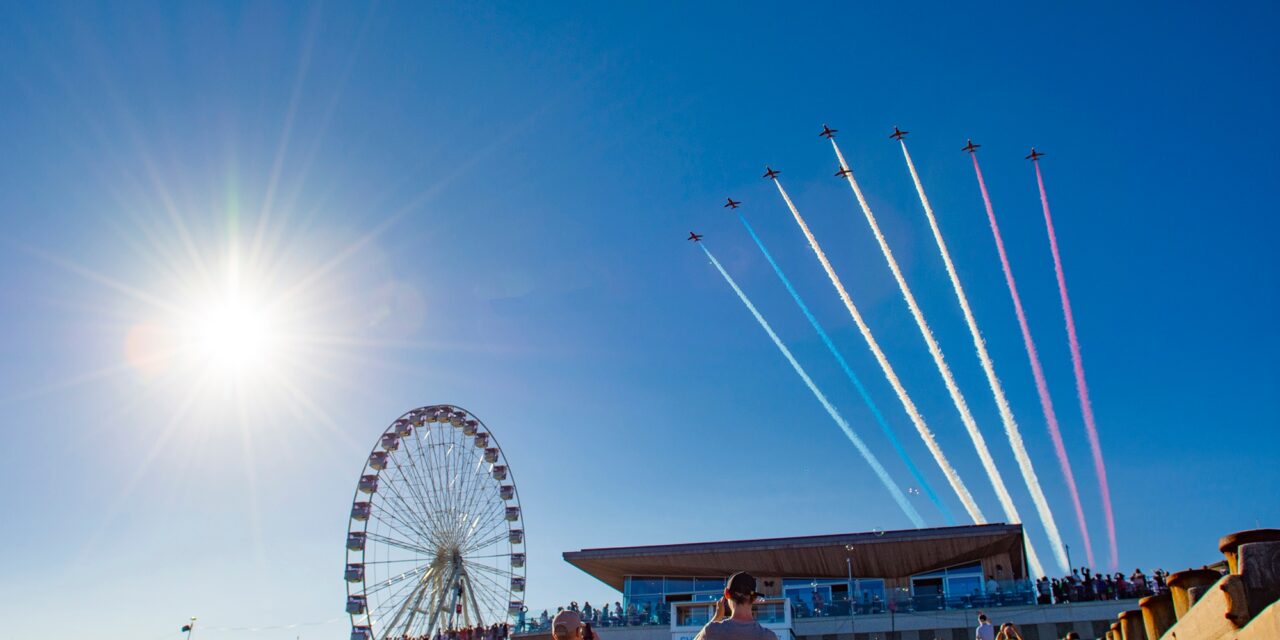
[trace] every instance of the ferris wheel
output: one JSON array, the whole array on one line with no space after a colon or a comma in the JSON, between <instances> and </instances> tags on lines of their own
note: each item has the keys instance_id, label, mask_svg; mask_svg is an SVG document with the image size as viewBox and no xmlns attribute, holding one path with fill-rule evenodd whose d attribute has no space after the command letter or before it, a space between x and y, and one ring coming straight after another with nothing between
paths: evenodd
<instances>
[{"instance_id":1,"label":"ferris wheel","mask_svg":"<svg viewBox=\"0 0 1280 640\"><path fill-rule=\"evenodd\" d=\"M524 531L520 503L511 471L498 442L478 418L455 405L438 405L416 408L397 419L379 436L360 475L351 509L346 545L347 610L352 622L351 640L368 640L422 635L433 637L436 631L504 622L522 609L525 580Z\"/></svg>"}]
</instances>

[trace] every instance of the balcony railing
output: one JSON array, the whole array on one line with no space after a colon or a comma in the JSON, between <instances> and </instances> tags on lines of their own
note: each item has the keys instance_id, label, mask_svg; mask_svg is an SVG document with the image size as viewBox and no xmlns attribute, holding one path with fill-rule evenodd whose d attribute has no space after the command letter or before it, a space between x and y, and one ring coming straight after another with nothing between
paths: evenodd
<instances>
[{"instance_id":1,"label":"balcony railing","mask_svg":"<svg viewBox=\"0 0 1280 640\"><path fill-rule=\"evenodd\" d=\"M1036 603L1036 595L1029 590L953 597L938 595L897 595L885 600L875 598L853 602L842 600L811 606L801 601L793 602L793 619L801 619L824 617L840 617L894 613L910 613L946 610L981 609L1009 606L1024 606Z\"/></svg>"}]
</instances>

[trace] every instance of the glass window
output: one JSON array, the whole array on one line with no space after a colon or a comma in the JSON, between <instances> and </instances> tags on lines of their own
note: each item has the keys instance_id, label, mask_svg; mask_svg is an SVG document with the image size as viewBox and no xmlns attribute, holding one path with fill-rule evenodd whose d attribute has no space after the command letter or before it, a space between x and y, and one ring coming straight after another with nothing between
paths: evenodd
<instances>
[{"instance_id":1,"label":"glass window","mask_svg":"<svg viewBox=\"0 0 1280 640\"><path fill-rule=\"evenodd\" d=\"M757 622L761 624L780 624L785 622L785 611L781 602L771 602L767 603L758 603L753 606L754 614Z\"/></svg>"},{"instance_id":2,"label":"glass window","mask_svg":"<svg viewBox=\"0 0 1280 640\"><path fill-rule=\"evenodd\" d=\"M953 575L957 573L965 573L982 574L981 562L976 562L971 564L951 567L946 570L948 575Z\"/></svg>"},{"instance_id":3,"label":"glass window","mask_svg":"<svg viewBox=\"0 0 1280 640\"><path fill-rule=\"evenodd\" d=\"M885 602L885 592L884 581L879 579L857 579L855 586L855 597L859 602L866 603L876 601Z\"/></svg>"},{"instance_id":4,"label":"glass window","mask_svg":"<svg viewBox=\"0 0 1280 640\"><path fill-rule=\"evenodd\" d=\"M711 606L683 606L677 608L677 626L703 626L709 621L713 607Z\"/></svg>"},{"instance_id":5,"label":"glass window","mask_svg":"<svg viewBox=\"0 0 1280 640\"><path fill-rule=\"evenodd\" d=\"M644 621L650 621L658 616L660 612L665 611L667 605L663 603L660 596L652 595L646 596L637 596L629 598L627 603L628 607L634 605L636 614Z\"/></svg>"},{"instance_id":6,"label":"glass window","mask_svg":"<svg viewBox=\"0 0 1280 640\"><path fill-rule=\"evenodd\" d=\"M974 596L981 595L983 584L982 579L976 575L968 576L948 577L947 582L947 595L954 598L957 597Z\"/></svg>"},{"instance_id":7,"label":"glass window","mask_svg":"<svg viewBox=\"0 0 1280 640\"><path fill-rule=\"evenodd\" d=\"M693 578L671 577L666 577L665 593L687 593L695 591Z\"/></svg>"},{"instance_id":8,"label":"glass window","mask_svg":"<svg viewBox=\"0 0 1280 640\"><path fill-rule=\"evenodd\" d=\"M722 592L726 584L726 579L716 578L695 578L694 585L694 590L699 592L706 591L711 591Z\"/></svg>"},{"instance_id":9,"label":"glass window","mask_svg":"<svg viewBox=\"0 0 1280 640\"><path fill-rule=\"evenodd\" d=\"M659 594L663 593L663 577L658 577L634 576L627 579L628 595Z\"/></svg>"}]
</instances>

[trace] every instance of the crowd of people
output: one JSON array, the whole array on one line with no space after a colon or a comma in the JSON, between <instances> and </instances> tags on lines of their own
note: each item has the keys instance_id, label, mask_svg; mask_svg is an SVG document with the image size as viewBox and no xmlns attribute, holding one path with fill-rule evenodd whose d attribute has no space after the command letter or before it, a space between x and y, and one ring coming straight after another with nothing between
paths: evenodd
<instances>
[{"instance_id":1,"label":"crowd of people","mask_svg":"<svg viewBox=\"0 0 1280 640\"><path fill-rule=\"evenodd\" d=\"M1030 604L1033 598L1040 604L1109 600L1134 599L1161 593L1166 590L1167 572L1158 568L1149 577L1139 568L1127 576L1122 573L1097 573L1085 566L1062 578L1043 577L1035 581L1033 592L1027 582L1007 580L1002 576L988 575L985 586L986 595L972 596L971 607ZM648 603L638 605L634 603L624 608L620 602L606 603L597 607L585 600L581 605L576 600L553 611L544 609L538 616L529 616L527 608L519 614L515 631L549 631L554 615L564 611L576 612L583 622L599 627L631 626L668 623L669 612L663 607L654 607ZM815 590L812 607L799 600L793 602L793 616L800 618L821 615L848 615L852 613L884 613L898 603L881 601L881 596L863 592L865 602L844 601L825 603ZM492 640L486 637L460 638L443 638L442 640Z\"/></svg>"},{"instance_id":2,"label":"crowd of people","mask_svg":"<svg viewBox=\"0 0 1280 640\"><path fill-rule=\"evenodd\" d=\"M1127 578L1123 572L1109 573L1096 573L1087 568L1074 569L1071 575L1059 578L1042 577L1036 581L1037 600L1041 604L1103 600L1133 599L1161 593L1167 589L1166 583L1167 573L1162 569L1156 569L1149 578L1141 569L1135 569Z\"/></svg>"},{"instance_id":3,"label":"crowd of people","mask_svg":"<svg viewBox=\"0 0 1280 640\"><path fill-rule=\"evenodd\" d=\"M620 602L606 603L598 607L594 606L587 600L580 605L577 601L572 601L569 605L560 607L553 613L546 609L536 616L530 616L527 606L517 615L516 632L549 630L554 615L567 611L577 613L582 622L599 627L632 626L650 624L667 624L669 613L663 608L655 608L649 604L638 606L634 603L624 609Z\"/></svg>"},{"instance_id":4,"label":"crowd of people","mask_svg":"<svg viewBox=\"0 0 1280 640\"><path fill-rule=\"evenodd\" d=\"M498 624L496 623L488 626L483 625L467 626L455 629L439 630L434 636L420 635L411 636L406 634L401 636L388 638L388 640L508 640L513 630L507 623Z\"/></svg>"}]
</instances>

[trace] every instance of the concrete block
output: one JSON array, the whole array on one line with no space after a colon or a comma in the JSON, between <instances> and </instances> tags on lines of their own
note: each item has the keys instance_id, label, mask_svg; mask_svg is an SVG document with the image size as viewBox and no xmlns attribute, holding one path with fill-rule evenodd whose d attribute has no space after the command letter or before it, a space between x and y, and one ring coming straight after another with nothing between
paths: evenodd
<instances>
[{"instance_id":1,"label":"concrete block","mask_svg":"<svg viewBox=\"0 0 1280 640\"><path fill-rule=\"evenodd\" d=\"M1220 579L1217 584L1207 590L1202 598L1167 631L1162 640L1231 640L1239 630L1239 625L1233 622L1233 611L1236 617L1247 614L1247 610L1239 605L1233 605L1233 600L1238 600L1242 603L1245 596L1244 586L1239 576L1228 575Z\"/></svg>"},{"instance_id":2,"label":"concrete block","mask_svg":"<svg viewBox=\"0 0 1280 640\"><path fill-rule=\"evenodd\" d=\"M1280 603L1270 605L1251 620L1249 624L1239 632L1236 640L1275 640L1280 638Z\"/></svg>"}]
</instances>

